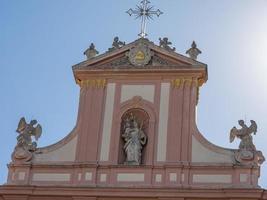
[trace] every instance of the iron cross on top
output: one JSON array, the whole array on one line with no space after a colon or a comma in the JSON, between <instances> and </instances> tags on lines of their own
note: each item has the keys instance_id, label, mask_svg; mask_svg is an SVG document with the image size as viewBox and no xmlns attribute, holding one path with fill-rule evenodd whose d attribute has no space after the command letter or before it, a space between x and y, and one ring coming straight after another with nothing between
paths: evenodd
<instances>
[{"instance_id":1,"label":"iron cross on top","mask_svg":"<svg viewBox=\"0 0 267 200\"><path fill-rule=\"evenodd\" d=\"M162 14L164 13L159 10L159 9L156 10L155 11L153 6L150 6L147 4L151 3L147 0L143 0L140 5L137 5L135 9L130 9L126 12L131 16L133 15L137 18L135 19L141 18L141 33L138 35L143 38L146 36L147 36L146 31L146 26L147 20L152 19L153 19L153 15L155 15L158 17Z\"/></svg>"}]
</instances>

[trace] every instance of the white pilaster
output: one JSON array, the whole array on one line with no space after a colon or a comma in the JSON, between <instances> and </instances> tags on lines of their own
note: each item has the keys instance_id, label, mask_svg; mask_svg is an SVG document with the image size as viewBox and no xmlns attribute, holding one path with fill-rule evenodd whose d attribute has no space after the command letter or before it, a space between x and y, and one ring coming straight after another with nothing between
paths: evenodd
<instances>
[{"instance_id":1,"label":"white pilaster","mask_svg":"<svg viewBox=\"0 0 267 200\"><path fill-rule=\"evenodd\" d=\"M100 161L108 161L109 157L110 142L113 117L114 101L115 96L115 92L116 84L114 83L109 83L107 86L107 92L105 105L104 120L102 138L101 148L100 155Z\"/></svg>"},{"instance_id":2,"label":"white pilaster","mask_svg":"<svg viewBox=\"0 0 267 200\"><path fill-rule=\"evenodd\" d=\"M157 156L157 161L165 161L166 159L166 155L167 135L168 122L169 106L169 99L170 87L170 83L162 83L161 85L160 104L159 118L158 137Z\"/></svg>"}]
</instances>

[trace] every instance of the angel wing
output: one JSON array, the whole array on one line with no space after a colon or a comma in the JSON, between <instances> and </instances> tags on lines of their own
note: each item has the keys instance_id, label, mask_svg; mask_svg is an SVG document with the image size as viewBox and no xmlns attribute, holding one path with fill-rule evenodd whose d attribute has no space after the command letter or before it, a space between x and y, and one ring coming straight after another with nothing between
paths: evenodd
<instances>
[{"instance_id":1,"label":"angel wing","mask_svg":"<svg viewBox=\"0 0 267 200\"><path fill-rule=\"evenodd\" d=\"M34 130L33 136L34 135L36 140L38 140L41 136L42 132L42 128L40 124L38 124Z\"/></svg>"},{"instance_id":2,"label":"angel wing","mask_svg":"<svg viewBox=\"0 0 267 200\"><path fill-rule=\"evenodd\" d=\"M22 117L19 122L16 132L21 133L22 133L22 132L25 128L27 124L25 119L26 118Z\"/></svg>"},{"instance_id":3,"label":"angel wing","mask_svg":"<svg viewBox=\"0 0 267 200\"><path fill-rule=\"evenodd\" d=\"M230 132L230 137L229 138L231 144L234 140L236 136L238 129L237 131L236 127L233 127Z\"/></svg>"},{"instance_id":4,"label":"angel wing","mask_svg":"<svg viewBox=\"0 0 267 200\"><path fill-rule=\"evenodd\" d=\"M254 136L256 134L257 130L257 125L255 121L254 120L250 120L251 124L249 128L250 132L250 133L254 133Z\"/></svg>"}]
</instances>

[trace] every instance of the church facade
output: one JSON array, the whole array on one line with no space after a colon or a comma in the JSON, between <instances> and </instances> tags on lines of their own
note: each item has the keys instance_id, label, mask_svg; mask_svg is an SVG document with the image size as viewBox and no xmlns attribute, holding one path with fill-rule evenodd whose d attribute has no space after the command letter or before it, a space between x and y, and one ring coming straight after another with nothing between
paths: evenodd
<instances>
[{"instance_id":1,"label":"church facade","mask_svg":"<svg viewBox=\"0 0 267 200\"><path fill-rule=\"evenodd\" d=\"M267 191L258 186L258 179L260 175L260 166L264 161L264 157L261 152L257 151L252 141L251 133L255 133L257 128L254 120L249 128L240 120L241 129L233 128L229 139L241 138L239 149L228 149L217 146L207 141L199 131L196 125L196 107L198 103L199 89L208 79L207 65L196 60L200 52L194 42L188 52L189 57L176 53L166 38L160 41L160 45L155 44L147 39L141 38L131 43L126 45L115 38L112 47L106 53L98 55L93 43L86 52L87 60L72 67L76 82L80 88L79 110L76 124L72 132L59 142L43 148L37 148L37 144L31 140L31 136L40 137L41 133L41 126L37 125L37 121L32 121L28 124L24 118L20 121L18 129L19 136L17 145L12 155L12 160L8 167L9 171L7 183L0 187L0 199L7 200L40 200L48 199L65 200L76 200L97 199L101 200L130 199L196 200L200 199L237 200L245 199L252 200L267 199Z\"/></svg>"}]
</instances>

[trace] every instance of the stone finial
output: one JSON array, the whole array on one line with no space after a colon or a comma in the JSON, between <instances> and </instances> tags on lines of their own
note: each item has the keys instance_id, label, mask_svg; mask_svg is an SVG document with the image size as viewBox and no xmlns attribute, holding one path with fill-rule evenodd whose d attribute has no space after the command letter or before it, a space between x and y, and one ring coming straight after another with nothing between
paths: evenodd
<instances>
[{"instance_id":1,"label":"stone finial","mask_svg":"<svg viewBox=\"0 0 267 200\"><path fill-rule=\"evenodd\" d=\"M186 55L187 53L190 57L191 58L195 60L197 60L198 55L202 53L197 47L196 43L195 42L194 40L191 46L191 48L186 51Z\"/></svg>"},{"instance_id":2,"label":"stone finial","mask_svg":"<svg viewBox=\"0 0 267 200\"><path fill-rule=\"evenodd\" d=\"M263 157L262 152L256 150L256 148L253 143L253 139L252 134L256 136L257 129L257 125L255 121L254 120L250 120L251 124L249 127L245 124L244 120L239 120L238 122L241 127L241 129L237 129L236 127L233 127L230 132L230 142L233 142L235 138L239 138L241 141L239 145L239 149L235 152L235 158L238 163L245 164L253 164L257 165L262 164L265 160L264 155Z\"/></svg>"},{"instance_id":3,"label":"stone finial","mask_svg":"<svg viewBox=\"0 0 267 200\"><path fill-rule=\"evenodd\" d=\"M113 41L112 46L112 47L108 49L108 51L112 51L120 48L125 45L125 42L120 41L119 39L120 38L116 36Z\"/></svg>"},{"instance_id":4,"label":"stone finial","mask_svg":"<svg viewBox=\"0 0 267 200\"><path fill-rule=\"evenodd\" d=\"M169 46L172 45L172 42L169 41L167 37L162 38L164 39L159 38L159 42L160 40L159 45L159 46L163 48L168 51L174 51L177 49L173 47L173 48Z\"/></svg>"},{"instance_id":5,"label":"stone finial","mask_svg":"<svg viewBox=\"0 0 267 200\"><path fill-rule=\"evenodd\" d=\"M86 55L88 60L94 57L99 53L95 48L94 42L93 44L92 42L90 46L84 53L84 55Z\"/></svg>"}]
</instances>

